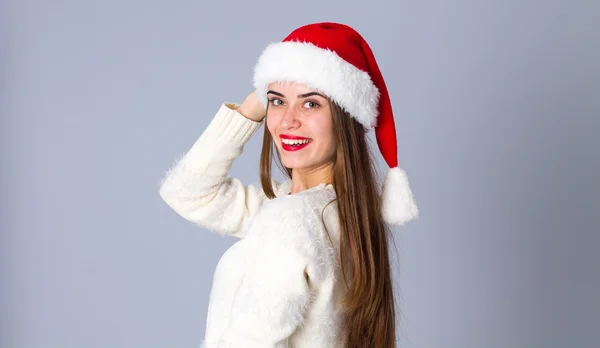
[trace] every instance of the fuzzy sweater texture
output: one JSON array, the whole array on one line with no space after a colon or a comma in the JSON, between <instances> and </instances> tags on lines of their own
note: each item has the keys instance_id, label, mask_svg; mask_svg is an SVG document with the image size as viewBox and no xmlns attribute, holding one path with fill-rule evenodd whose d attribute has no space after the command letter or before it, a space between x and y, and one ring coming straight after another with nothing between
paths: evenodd
<instances>
[{"instance_id":1,"label":"fuzzy sweater texture","mask_svg":"<svg viewBox=\"0 0 600 348\"><path fill-rule=\"evenodd\" d=\"M210 296L205 335L199 348L342 348L345 344L342 332L343 320L337 303L346 292L339 265L339 227L335 189L331 184L322 184L291 195L291 181L271 180L277 197L268 199L259 185L243 185L239 179L227 176L233 160L242 154L244 146L264 121L256 122L245 117L236 110L237 104L223 103L207 127L186 154L177 159L162 179L159 192L163 200L182 217L197 225L220 234L239 238L222 256L216 267Z\"/></svg>"}]
</instances>

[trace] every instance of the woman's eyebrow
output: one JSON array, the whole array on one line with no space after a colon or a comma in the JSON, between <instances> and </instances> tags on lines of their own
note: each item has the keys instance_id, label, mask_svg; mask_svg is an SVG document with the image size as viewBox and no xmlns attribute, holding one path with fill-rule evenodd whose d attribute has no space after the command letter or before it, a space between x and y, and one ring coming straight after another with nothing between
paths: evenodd
<instances>
[{"instance_id":1,"label":"woman's eyebrow","mask_svg":"<svg viewBox=\"0 0 600 348\"><path fill-rule=\"evenodd\" d=\"M313 95L317 95L323 97L324 99L328 99L325 96L317 92L308 92L310 93L301 94L296 97L301 98L305 98ZM271 90L267 91L267 94L270 94L269 93L277 95L281 97L285 97L283 94L276 92L272 90Z\"/></svg>"},{"instance_id":2,"label":"woman's eyebrow","mask_svg":"<svg viewBox=\"0 0 600 348\"><path fill-rule=\"evenodd\" d=\"M313 95L317 95L323 97L321 98L327 99L327 97L317 92L308 92L310 93L301 94L296 97L301 98L305 98Z\"/></svg>"}]
</instances>

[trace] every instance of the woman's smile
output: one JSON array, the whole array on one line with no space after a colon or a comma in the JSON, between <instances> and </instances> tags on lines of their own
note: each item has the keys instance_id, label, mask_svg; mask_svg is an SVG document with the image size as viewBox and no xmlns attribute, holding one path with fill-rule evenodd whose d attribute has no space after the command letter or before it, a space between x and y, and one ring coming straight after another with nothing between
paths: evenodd
<instances>
[{"instance_id":1,"label":"woman's smile","mask_svg":"<svg viewBox=\"0 0 600 348\"><path fill-rule=\"evenodd\" d=\"M290 151L296 151L304 148L309 145L312 141L312 139L303 137L284 134L280 134L281 142L281 146L283 150Z\"/></svg>"}]
</instances>

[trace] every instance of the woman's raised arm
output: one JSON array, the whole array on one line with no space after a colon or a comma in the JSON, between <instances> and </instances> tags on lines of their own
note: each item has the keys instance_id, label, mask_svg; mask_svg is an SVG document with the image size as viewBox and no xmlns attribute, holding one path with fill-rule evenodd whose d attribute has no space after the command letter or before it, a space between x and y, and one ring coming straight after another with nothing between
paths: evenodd
<instances>
[{"instance_id":1,"label":"woman's raised arm","mask_svg":"<svg viewBox=\"0 0 600 348\"><path fill-rule=\"evenodd\" d=\"M189 150L168 170L161 181L159 192L162 199L176 212L184 218L196 224L221 234L242 238L248 223L266 198L261 188L253 185L244 186L239 179L227 177L233 161L237 157L243 152L243 147L260 126L264 117L264 109L258 102L253 91L239 107L234 104L222 104L211 122ZM280 183L273 181L275 188Z\"/></svg>"}]
</instances>

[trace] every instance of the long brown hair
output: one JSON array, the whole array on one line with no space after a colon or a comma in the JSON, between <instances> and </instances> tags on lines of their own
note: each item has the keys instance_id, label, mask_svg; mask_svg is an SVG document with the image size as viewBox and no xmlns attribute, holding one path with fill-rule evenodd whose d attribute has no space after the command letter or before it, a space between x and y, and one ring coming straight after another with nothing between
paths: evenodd
<instances>
[{"instance_id":1,"label":"long brown hair","mask_svg":"<svg viewBox=\"0 0 600 348\"><path fill-rule=\"evenodd\" d=\"M365 128L334 102L330 100L329 103L332 116L337 148L334 158L333 183L336 194L340 228L340 265L348 291L340 303L344 316L347 348L396 348L396 323L395 302L388 249L388 242L391 238L389 228L382 218L379 185L381 180L377 175L371 153ZM274 145L272 137L265 123L262 149L260 160L260 181L266 196L272 199L275 195L271 182L271 164L273 157L278 166L289 179L292 175L292 170L283 166L280 156Z\"/></svg>"}]
</instances>

